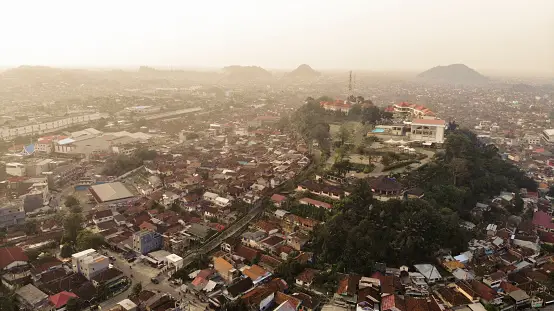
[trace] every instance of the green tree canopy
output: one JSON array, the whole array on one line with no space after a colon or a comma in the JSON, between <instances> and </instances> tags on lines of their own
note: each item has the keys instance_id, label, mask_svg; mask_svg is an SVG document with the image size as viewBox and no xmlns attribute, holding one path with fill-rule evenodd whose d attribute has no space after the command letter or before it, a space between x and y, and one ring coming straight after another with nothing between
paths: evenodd
<instances>
[{"instance_id":1,"label":"green tree canopy","mask_svg":"<svg viewBox=\"0 0 554 311\"><path fill-rule=\"evenodd\" d=\"M65 206L70 208L76 206L80 205L80 201L74 196L72 195L68 195L70 196L67 196L64 202L64 204Z\"/></svg>"},{"instance_id":2,"label":"green tree canopy","mask_svg":"<svg viewBox=\"0 0 554 311\"><path fill-rule=\"evenodd\" d=\"M78 298L75 298L73 297L69 299L66 305L66 310L69 311L78 311L82 310L82 305L83 305L82 301Z\"/></svg>"},{"instance_id":3,"label":"green tree canopy","mask_svg":"<svg viewBox=\"0 0 554 311\"><path fill-rule=\"evenodd\" d=\"M102 235L93 232L89 230L83 230L79 232L79 233L76 240L77 250L81 251L84 250L92 248L93 249L97 249L105 243L104 238Z\"/></svg>"}]
</instances>

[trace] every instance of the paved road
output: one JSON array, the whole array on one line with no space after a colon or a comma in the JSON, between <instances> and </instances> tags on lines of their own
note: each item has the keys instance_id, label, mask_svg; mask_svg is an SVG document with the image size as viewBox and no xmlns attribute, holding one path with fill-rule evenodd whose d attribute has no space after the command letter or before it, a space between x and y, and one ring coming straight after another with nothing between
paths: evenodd
<instances>
[{"instance_id":1,"label":"paved road","mask_svg":"<svg viewBox=\"0 0 554 311\"><path fill-rule=\"evenodd\" d=\"M156 292L168 293L177 299L181 299L190 305L191 309L195 309L204 310L207 304L201 303L191 294L181 295L178 286L173 286L168 282L166 274L159 277L160 283L158 284L151 283L151 278L156 276L158 274L159 270L143 263L137 262L130 263L126 262L121 254L108 250L103 250L110 256L115 257L114 267L120 270L133 281L133 285L140 282L142 285L143 289L150 290ZM130 295L132 289L132 285L129 289L100 304L101 308L104 310L109 309Z\"/></svg>"}]
</instances>

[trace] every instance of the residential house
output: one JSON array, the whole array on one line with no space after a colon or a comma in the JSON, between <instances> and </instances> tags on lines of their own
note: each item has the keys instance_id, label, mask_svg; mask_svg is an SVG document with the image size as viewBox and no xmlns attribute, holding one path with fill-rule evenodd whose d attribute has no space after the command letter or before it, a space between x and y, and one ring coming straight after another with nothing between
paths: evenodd
<instances>
[{"instance_id":1,"label":"residential house","mask_svg":"<svg viewBox=\"0 0 554 311\"><path fill-rule=\"evenodd\" d=\"M225 297L230 300L233 301L240 297L242 294L247 292L254 287L254 285L251 279L247 277L246 278L242 278L239 280L228 286L227 287L223 292Z\"/></svg>"},{"instance_id":2,"label":"residential house","mask_svg":"<svg viewBox=\"0 0 554 311\"><path fill-rule=\"evenodd\" d=\"M305 268L296 278L295 280L297 285L299 286L310 287L319 271L314 269L309 268Z\"/></svg>"},{"instance_id":3,"label":"residential house","mask_svg":"<svg viewBox=\"0 0 554 311\"><path fill-rule=\"evenodd\" d=\"M314 206L319 208L330 209L332 208L332 205L328 203L313 199L305 197L300 199L299 198L299 203L305 205Z\"/></svg>"},{"instance_id":4,"label":"residential house","mask_svg":"<svg viewBox=\"0 0 554 311\"><path fill-rule=\"evenodd\" d=\"M56 294L49 297L49 299L50 303L54 310L59 311L64 311L68 301L73 298L79 298L77 295L71 292L66 291L62 291L62 292Z\"/></svg>"},{"instance_id":5,"label":"residential house","mask_svg":"<svg viewBox=\"0 0 554 311\"><path fill-rule=\"evenodd\" d=\"M217 272L226 282L231 283L232 283L237 276L237 271L233 266L233 265L223 258L221 257L214 257L213 260L214 268Z\"/></svg>"},{"instance_id":6,"label":"residential house","mask_svg":"<svg viewBox=\"0 0 554 311\"><path fill-rule=\"evenodd\" d=\"M48 305L48 295L43 292L32 284L28 284L16 290L15 295L16 293L16 298L20 306L20 309L27 310L40 310Z\"/></svg>"},{"instance_id":7,"label":"residential house","mask_svg":"<svg viewBox=\"0 0 554 311\"><path fill-rule=\"evenodd\" d=\"M282 244L283 246L286 242L286 239L283 237L279 235L271 235L261 241L260 240L260 245L261 249L270 253L273 254L277 253L277 251Z\"/></svg>"},{"instance_id":8,"label":"residential house","mask_svg":"<svg viewBox=\"0 0 554 311\"><path fill-rule=\"evenodd\" d=\"M494 289L499 287L502 282L507 280L507 277L505 273L501 271L497 271L497 272L491 274L483 278L483 283Z\"/></svg>"},{"instance_id":9,"label":"residential house","mask_svg":"<svg viewBox=\"0 0 554 311\"><path fill-rule=\"evenodd\" d=\"M287 236L287 244L297 251L300 251L309 240L309 238L307 235L303 234L300 232L294 232Z\"/></svg>"},{"instance_id":10,"label":"residential house","mask_svg":"<svg viewBox=\"0 0 554 311\"><path fill-rule=\"evenodd\" d=\"M255 285L265 280L271 276L271 273L260 266L255 264L242 270L242 273L246 276L250 278Z\"/></svg>"},{"instance_id":11,"label":"residential house","mask_svg":"<svg viewBox=\"0 0 554 311\"><path fill-rule=\"evenodd\" d=\"M27 266L29 260L27 256L24 252L20 247L5 247L0 249L0 273L9 271L15 268Z\"/></svg>"},{"instance_id":12,"label":"residential house","mask_svg":"<svg viewBox=\"0 0 554 311\"><path fill-rule=\"evenodd\" d=\"M247 246L255 248L261 248L260 243L267 235L265 232L261 231L256 231L254 232L246 232L241 235L241 243Z\"/></svg>"},{"instance_id":13,"label":"residential house","mask_svg":"<svg viewBox=\"0 0 554 311\"><path fill-rule=\"evenodd\" d=\"M113 220L114 216L113 212L109 209L104 210L98 211L93 214L93 222L97 225L100 223Z\"/></svg>"},{"instance_id":14,"label":"residential house","mask_svg":"<svg viewBox=\"0 0 554 311\"><path fill-rule=\"evenodd\" d=\"M286 201L287 197L279 194L274 194L271 196L271 200L275 206L279 207L283 206L281 205Z\"/></svg>"}]
</instances>

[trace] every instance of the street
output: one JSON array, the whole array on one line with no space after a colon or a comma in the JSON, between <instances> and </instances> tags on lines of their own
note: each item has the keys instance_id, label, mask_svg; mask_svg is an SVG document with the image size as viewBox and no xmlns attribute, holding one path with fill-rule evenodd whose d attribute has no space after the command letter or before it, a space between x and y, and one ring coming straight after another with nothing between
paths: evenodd
<instances>
[{"instance_id":1,"label":"street","mask_svg":"<svg viewBox=\"0 0 554 311\"><path fill-rule=\"evenodd\" d=\"M131 279L133 283L129 289L100 304L102 309L108 309L116 305L116 304L130 295L133 285L137 283L142 283L142 288L145 290L149 290L155 292L167 293L171 295L177 300L182 299L184 303L188 303L191 310L205 310L208 304L199 302L194 295L190 294L183 295L179 290L179 286L172 286L167 279L167 274L163 274L157 278L161 281L158 285L151 282L151 278L156 277L160 270L152 267L137 260L129 264L120 253L105 249L103 251L109 256L113 256L116 260L112 264L118 269Z\"/></svg>"}]
</instances>

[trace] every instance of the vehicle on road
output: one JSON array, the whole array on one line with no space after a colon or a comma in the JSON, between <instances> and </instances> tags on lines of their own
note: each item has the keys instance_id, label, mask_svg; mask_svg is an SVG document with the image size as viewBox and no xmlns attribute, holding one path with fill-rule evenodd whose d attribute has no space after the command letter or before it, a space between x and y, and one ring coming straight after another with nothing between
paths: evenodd
<instances>
[{"instance_id":1,"label":"vehicle on road","mask_svg":"<svg viewBox=\"0 0 554 311\"><path fill-rule=\"evenodd\" d=\"M151 278L151 282L154 284L158 284L161 282L155 277L153 278Z\"/></svg>"}]
</instances>

